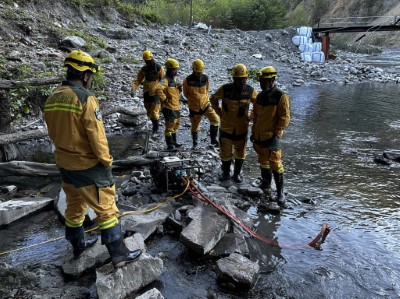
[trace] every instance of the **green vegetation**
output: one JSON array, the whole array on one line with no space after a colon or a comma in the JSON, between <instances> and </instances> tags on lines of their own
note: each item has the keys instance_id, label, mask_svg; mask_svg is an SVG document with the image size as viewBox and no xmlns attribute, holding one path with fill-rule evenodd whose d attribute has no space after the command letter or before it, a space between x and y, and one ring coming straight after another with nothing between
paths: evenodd
<instances>
[{"instance_id":1,"label":"green vegetation","mask_svg":"<svg viewBox=\"0 0 400 299\"><path fill-rule=\"evenodd\" d=\"M248 70L249 76L249 78L255 81L259 81L258 76L258 75L260 72L260 70L255 68L251 68Z\"/></svg>"},{"instance_id":2,"label":"green vegetation","mask_svg":"<svg viewBox=\"0 0 400 299\"><path fill-rule=\"evenodd\" d=\"M287 21L285 15L287 12L282 1L278 0L199 0L193 2L193 21L205 23L213 27L230 29L235 28L246 30L252 30L277 28L281 28L287 25ZM153 15L163 23L171 24L178 23L185 25L189 25L190 9L190 1L178 0L147 0L145 5L138 5L138 11L143 14Z\"/></svg>"},{"instance_id":3,"label":"green vegetation","mask_svg":"<svg viewBox=\"0 0 400 299\"><path fill-rule=\"evenodd\" d=\"M120 61L124 63L137 64L143 63L142 62L142 61L136 58L134 58L130 56L119 56L121 57L116 58Z\"/></svg>"},{"instance_id":4,"label":"green vegetation","mask_svg":"<svg viewBox=\"0 0 400 299\"><path fill-rule=\"evenodd\" d=\"M309 13L310 12L307 12L303 6L297 6L295 9L288 14L288 18L290 21L290 25L293 26L310 26Z\"/></svg>"}]
</instances>

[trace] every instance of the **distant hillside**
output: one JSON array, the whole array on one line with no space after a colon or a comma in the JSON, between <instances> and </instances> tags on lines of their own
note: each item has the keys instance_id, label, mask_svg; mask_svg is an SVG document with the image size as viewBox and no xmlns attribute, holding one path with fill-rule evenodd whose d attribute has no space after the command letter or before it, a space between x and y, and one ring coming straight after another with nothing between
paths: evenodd
<instances>
[{"instance_id":1,"label":"distant hillside","mask_svg":"<svg viewBox=\"0 0 400 299\"><path fill-rule=\"evenodd\" d=\"M321 0L305 0L298 3L298 6L304 6L307 11L311 11L315 19L319 13L322 23L325 20L333 18L358 17L379 16L398 16L400 19L400 1L396 0L333 0L329 1ZM359 43L364 44L371 44L380 47L400 47L400 31L393 32L369 32L358 42L355 41L364 34L362 33L349 33L331 34L331 43L336 44L352 46L358 46ZM369 19L371 25L380 25L382 21L375 18ZM318 25L314 21L313 26ZM400 27L400 22L398 24Z\"/></svg>"}]
</instances>

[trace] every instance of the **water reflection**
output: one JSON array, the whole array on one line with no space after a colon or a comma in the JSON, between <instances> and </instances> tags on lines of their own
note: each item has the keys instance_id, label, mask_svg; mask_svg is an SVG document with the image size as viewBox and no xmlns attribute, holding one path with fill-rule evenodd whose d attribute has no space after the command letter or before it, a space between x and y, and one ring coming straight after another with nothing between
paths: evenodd
<instances>
[{"instance_id":1,"label":"water reflection","mask_svg":"<svg viewBox=\"0 0 400 299\"><path fill-rule=\"evenodd\" d=\"M400 95L400 87L395 84L383 84L367 83L347 86L329 85L317 87L301 87L289 92L291 96L292 121L283 138L284 150L283 160L286 171L286 189L290 196L300 199L313 199L316 205L303 204L300 208L285 210L278 224L260 218L260 229L270 226L277 229L270 237L278 239L280 244L306 244L316 236L325 221L334 229L320 251L306 249L300 250L290 250L285 248L274 257L287 261L283 264L278 261L277 273L283 277L283 284L292 289L301 290L302 295L292 294L296 298L389 298L400 298L400 247L399 243L400 231L400 198L398 184L400 162L389 166L377 165L372 157L387 150L399 149L399 128L400 110L397 103ZM256 158L251 151L248 158L249 164L256 165ZM255 168L251 172L258 174L259 170Z\"/></svg>"}]
</instances>

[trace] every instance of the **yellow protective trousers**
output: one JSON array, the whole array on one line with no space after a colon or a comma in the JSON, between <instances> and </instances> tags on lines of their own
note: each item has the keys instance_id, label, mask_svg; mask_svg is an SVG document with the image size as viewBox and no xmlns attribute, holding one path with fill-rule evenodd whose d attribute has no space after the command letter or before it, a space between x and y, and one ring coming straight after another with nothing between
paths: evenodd
<instances>
[{"instance_id":1,"label":"yellow protective trousers","mask_svg":"<svg viewBox=\"0 0 400 299\"><path fill-rule=\"evenodd\" d=\"M260 165L261 168L270 169L275 172L282 173L284 172L284 170L281 159L282 157L282 150L275 151L271 151L268 147L263 147L259 144L253 143L253 146L258 155L258 161Z\"/></svg>"},{"instance_id":2,"label":"yellow protective trousers","mask_svg":"<svg viewBox=\"0 0 400 299\"><path fill-rule=\"evenodd\" d=\"M246 155L246 151L247 139L235 140L230 139L222 137L221 139L220 137L220 157L221 161L230 161L232 160L232 156L236 159L245 159Z\"/></svg>"},{"instance_id":3,"label":"yellow protective trousers","mask_svg":"<svg viewBox=\"0 0 400 299\"><path fill-rule=\"evenodd\" d=\"M180 126L181 120L182 119L178 118L172 121L165 121L165 136L172 136L172 134L176 133L178 130Z\"/></svg>"},{"instance_id":4,"label":"yellow protective trousers","mask_svg":"<svg viewBox=\"0 0 400 299\"><path fill-rule=\"evenodd\" d=\"M144 104L144 106L147 112L147 117L151 120L159 120L159 113L161 108L161 104L159 103L153 102L149 102L145 101Z\"/></svg>"},{"instance_id":5,"label":"yellow protective trousers","mask_svg":"<svg viewBox=\"0 0 400 299\"><path fill-rule=\"evenodd\" d=\"M82 225L84 221L86 212L88 207L93 209L97 216L96 221L101 229L108 229L118 224L118 218L120 214L115 202L115 187L111 173L111 168L106 169L100 164L89 169L80 171L72 171L60 169L62 180L62 186L66 195L66 201L67 207L65 213L65 222L67 227L78 227Z\"/></svg>"},{"instance_id":6,"label":"yellow protective trousers","mask_svg":"<svg viewBox=\"0 0 400 299\"><path fill-rule=\"evenodd\" d=\"M191 132L194 133L198 131L199 125L203 116L205 116L209 121L211 125L215 126L219 126L220 120L219 116L211 106L209 106L204 112L204 114L201 110L200 112L195 112L191 111L190 119L191 125Z\"/></svg>"}]
</instances>

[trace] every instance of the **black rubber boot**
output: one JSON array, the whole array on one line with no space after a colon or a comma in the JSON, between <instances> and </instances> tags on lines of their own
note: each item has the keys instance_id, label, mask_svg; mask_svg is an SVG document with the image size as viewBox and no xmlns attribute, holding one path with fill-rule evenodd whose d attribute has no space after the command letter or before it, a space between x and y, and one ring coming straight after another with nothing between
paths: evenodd
<instances>
[{"instance_id":1,"label":"black rubber boot","mask_svg":"<svg viewBox=\"0 0 400 299\"><path fill-rule=\"evenodd\" d=\"M244 162L244 159L235 159L234 169L234 173L232 177L232 180L236 183L242 183L243 180L240 174L241 172L242 167Z\"/></svg>"},{"instance_id":2,"label":"black rubber boot","mask_svg":"<svg viewBox=\"0 0 400 299\"><path fill-rule=\"evenodd\" d=\"M111 257L111 260L115 268L118 268L123 266L138 259L142 252L141 249L130 251L126 246L123 239L120 223L112 228L101 230L102 244L105 244L109 253Z\"/></svg>"},{"instance_id":3,"label":"black rubber boot","mask_svg":"<svg viewBox=\"0 0 400 299\"><path fill-rule=\"evenodd\" d=\"M219 127L218 126L210 125L210 134L211 144L215 146L219 146L219 143L217 139L218 131Z\"/></svg>"},{"instance_id":4,"label":"black rubber boot","mask_svg":"<svg viewBox=\"0 0 400 299\"><path fill-rule=\"evenodd\" d=\"M231 161L222 161L222 167L221 165L222 173L222 174L219 179L221 181L230 180L230 171Z\"/></svg>"},{"instance_id":5,"label":"black rubber boot","mask_svg":"<svg viewBox=\"0 0 400 299\"><path fill-rule=\"evenodd\" d=\"M133 251L130 251L126 246L124 242L122 236L121 238L110 243L106 244L107 249L111 257L111 260L115 268L119 268L124 266L128 263L132 262L138 259L142 252L141 248Z\"/></svg>"},{"instance_id":6,"label":"black rubber boot","mask_svg":"<svg viewBox=\"0 0 400 299\"><path fill-rule=\"evenodd\" d=\"M168 150L173 150L175 148L173 140L173 137L171 136L165 136L167 147Z\"/></svg>"},{"instance_id":7,"label":"black rubber boot","mask_svg":"<svg viewBox=\"0 0 400 299\"><path fill-rule=\"evenodd\" d=\"M273 173L276 186L277 190L277 199L278 204L283 204L285 201L285 196L283 190L283 186L284 182L283 177L283 173L279 173L274 171Z\"/></svg>"},{"instance_id":8,"label":"black rubber boot","mask_svg":"<svg viewBox=\"0 0 400 299\"><path fill-rule=\"evenodd\" d=\"M193 148L194 149L197 147L198 143L198 132L192 132Z\"/></svg>"},{"instance_id":9,"label":"black rubber boot","mask_svg":"<svg viewBox=\"0 0 400 299\"><path fill-rule=\"evenodd\" d=\"M270 169L262 168L261 169L261 175L262 179L261 183L257 186L261 189L266 190L270 190L271 188L272 175L272 171Z\"/></svg>"},{"instance_id":10,"label":"black rubber boot","mask_svg":"<svg viewBox=\"0 0 400 299\"><path fill-rule=\"evenodd\" d=\"M73 254L75 258L77 258L81 257L85 250L86 250L93 246L97 241L98 237L95 237L89 240L85 241L84 234L84 230L83 226L75 228L73 228L66 226L65 229L65 237L71 244L73 248Z\"/></svg>"},{"instance_id":11,"label":"black rubber boot","mask_svg":"<svg viewBox=\"0 0 400 299\"><path fill-rule=\"evenodd\" d=\"M158 133L159 127L159 121L157 120L151 120L152 122L153 127L152 128L152 134L154 135Z\"/></svg>"},{"instance_id":12,"label":"black rubber boot","mask_svg":"<svg viewBox=\"0 0 400 299\"><path fill-rule=\"evenodd\" d=\"M178 148L182 146L182 144L177 143L177 135L176 133L172 133L173 145L174 143L175 148Z\"/></svg>"}]
</instances>

